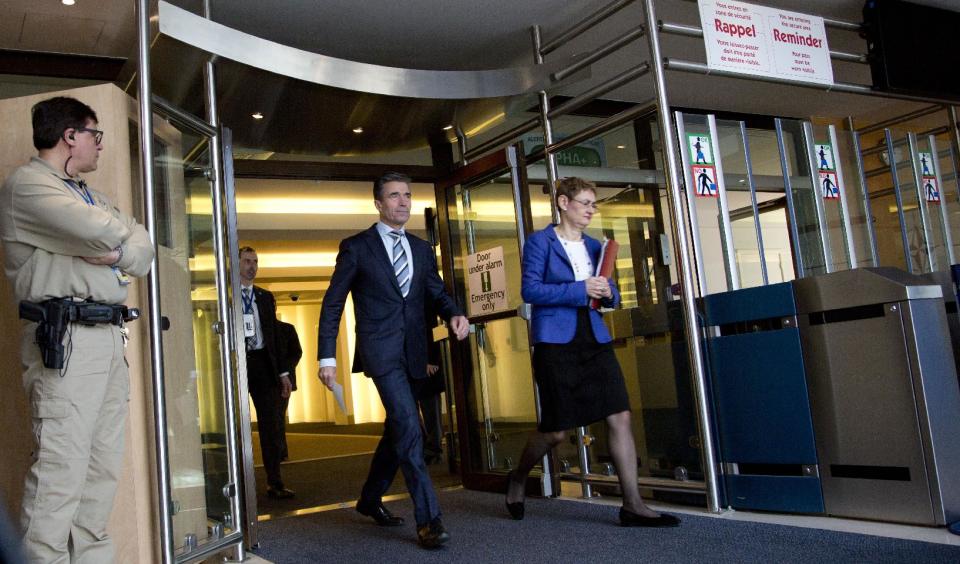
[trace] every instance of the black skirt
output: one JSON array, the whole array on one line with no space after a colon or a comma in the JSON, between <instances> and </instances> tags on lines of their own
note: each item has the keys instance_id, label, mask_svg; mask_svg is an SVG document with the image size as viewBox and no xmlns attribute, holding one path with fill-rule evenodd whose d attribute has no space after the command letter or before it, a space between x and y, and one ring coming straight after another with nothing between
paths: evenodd
<instances>
[{"instance_id":1,"label":"black skirt","mask_svg":"<svg viewBox=\"0 0 960 564\"><path fill-rule=\"evenodd\" d=\"M533 363L540 396L541 408L541 420L537 429L541 432L561 431L591 424L604 419L609 415L629 410L629 400L621 370L610 343L601 344L596 341L591 327L588 307L578 308L577 327L573 340L565 344L537 343L534 348Z\"/></svg>"}]
</instances>

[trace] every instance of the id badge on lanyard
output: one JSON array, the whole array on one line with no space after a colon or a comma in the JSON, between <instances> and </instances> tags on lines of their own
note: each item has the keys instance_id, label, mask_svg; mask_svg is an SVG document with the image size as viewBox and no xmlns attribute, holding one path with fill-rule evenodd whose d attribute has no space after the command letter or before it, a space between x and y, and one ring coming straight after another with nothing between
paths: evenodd
<instances>
[{"instance_id":1,"label":"id badge on lanyard","mask_svg":"<svg viewBox=\"0 0 960 564\"><path fill-rule=\"evenodd\" d=\"M131 281L128 275L117 267L111 267L117 279L120 286L125 286L130 285Z\"/></svg>"},{"instance_id":2,"label":"id badge on lanyard","mask_svg":"<svg viewBox=\"0 0 960 564\"><path fill-rule=\"evenodd\" d=\"M253 312L253 298L252 293L249 299L244 295L242 298L244 310L243 319L244 337L254 337L256 334L255 318Z\"/></svg>"}]
</instances>

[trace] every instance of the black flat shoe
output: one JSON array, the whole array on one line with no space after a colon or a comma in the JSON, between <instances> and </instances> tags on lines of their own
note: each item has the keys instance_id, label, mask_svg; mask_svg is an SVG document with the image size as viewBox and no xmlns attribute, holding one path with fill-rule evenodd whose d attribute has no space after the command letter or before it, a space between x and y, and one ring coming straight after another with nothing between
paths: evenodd
<instances>
[{"instance_id":1,"label":"black flat shoe","mask_svg":"<svg viewBox=\"0 0 960 564\"><path fill-rule=\"evenodd\" d=\"M370 517L380 526L400 526L404 524L404 519L393 515L388 511L382 503L372 504L368 505L358 501L355 509L362 515Z\"/></svg>"},{"instance_id":2,"label":"black flat shoe","mask_svg":"<svg viewBox=\"0 0 960 564\"><path fill-rule=\"evenodd\" d=\"M506 506L510 515L513 520L523 520L525 513L525 502L517 502L513 503L507 502Z\"/></svg>"},{"instance_id":3,"label":"black flat shoe","mask_svg":"<svg viewBox=\"0 0 960 564\"><path fill-rule=\"evenodd\" d=\"M422 548L431 549L437 549L450 540L450 535L445 529L439 517L435 518L427 524L418 528L417 532L418 538L418 543Z\"/></svg>"},{"instance_id":4,"label":"black flat shoe","mask_svg":"<svg viewBox=\"0 0 960 564\"><path fill-rule=\"evenodd\" d=\"M277 488L268 486L267 491L267 495L272 498L277 499L288 499L292 498L296 495L292 490L282 487Z\"/></svg>"},{"instance_id":5,"label":"black flat shoe","mask_svg":"<svg viewBox=\"0 0 960 564\"><path fill-rule=\"evenodd\" d=\"M680 523L680 519L672 515L664 513L657 517L645 517L632 512L621 507L619 515L620 525L626 527L647 527L656 528L677 527Z\"/></svg>"},{"instance_id":6,"label":"black flat shoe","mask_svg":"<svg viewBox=\"0 0 960 564\"><path fill-rule=\"evenodd\" d=\"M510 515L513 520L523 520L525 513L525 501L511 503L507 500L506 505L507 509ZM508 474L507 493L509 494L510 486L513 480L513 473L512 471Z\"/></svg>"}]
</instances>

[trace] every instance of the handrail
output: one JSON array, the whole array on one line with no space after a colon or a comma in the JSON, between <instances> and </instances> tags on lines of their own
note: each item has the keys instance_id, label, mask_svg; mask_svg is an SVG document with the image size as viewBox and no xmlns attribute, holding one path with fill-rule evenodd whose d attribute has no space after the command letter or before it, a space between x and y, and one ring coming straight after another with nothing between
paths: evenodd
<instances>
[{"instance_id":1,"label":"handrail","mask_svg":"<svg viewBox=\"0 0 960 564\"><path fill-rule=\"evenodd\" d=\"M944 109L943 105L939 104L934 105L919 109L900 116L897 116L857 130L861 134L866 134L882 130L896 124L935 113Z\"/></svg>"},{"instance_id":2,"label":"handrail","mask_svg":"<svg viewBox=\"0 0 960 564\"><path fill-rule=\"evenodd\" d=\"M656 106L655 102L651 101L650 102L638 104L630 108L585 128L572 135L545 147L546 152L555 153L584 141L590 139L603 132L633 120L642 115L652 113L656 111Z\"/></svg>"},{"instance_id":3,"label":"handrail","mask_svg":"<svg viewBox=\"0 0 960 564\"><path fill-rule=\"evenodd\" d=\"M498 146L503 144L516 137L524 134L536 128L539 123L539 118L530 118L530 119L499 135L467 151L465 155L467 159L472 159L489 151Z\"/></svg>"},{"instance_id":4,"label":"handrail","mask_svg":"<svg viewBox=\"0 0 960 564\"><path fill-rule=\"evenodd\" d=\"M566 30L550 41L544 44L540 48L540 55L546 55L567 43L571 40L599 23L610 16L633 2L635 0L616 0Z\"/></svg>"},{"instance_id":5,"label":"handrail","mask_svg":"<svg viewBox=\"0 0 960 564\"><path fill-rule=\"evenodd\" d=\"M823 21L826 27L830 27L836 29L859 32L863 30L863 24L855 22L823 17Z\"/></svg>"},{"instance_id":6,"label":"handrail","mask_svg":"<svg viewBox=\"0 0 960 564\"><path fill-rule=\"evenodd\" d=\"M552 77L555 81L559 81L576 72L586 67L635 40L644 36L645 28L641 25L634 29L611 41L579 59L565 68L555 72Z\"/></svg>"},{"instance_id":7,"label":"handrail","mask_svg":"<svg viewBox=\"0 0 960 564\"><path fill-rule=\"evenodd\" d=\"M592 88L549 111L547 115L548 119L553 119L571 113L602 95L614 90L627 83L648 73L650 69L649 63L644 62L616 76L611 79ZM540 121L539 118L531 118L468 151L465 156L469 159L482 154L518 136L526 133L536 128Z\"/></svg>"},{"instance_id":8,"label":"handrail","mask_svg":"<svg viewBox=\"0 0 960 564\"><path fill-rule=\"evenodd\" d=\"M648 62L644 62L612 78L607 81L597 85L551 110L548 113L548 118L552 119L567 114L571 113L602 95L612 91L634 80L643 76L649 72L650 66Z\"/></svg>"},{"instance_id":9,"label":"handrail","mask_svg":"<svg viewBox=\"0 0 960 564\"><path fill-rule=\"evenodd\" d=\"M951 127L945 125L918 132L918 136L937 135L949 132ZM871 155L876 153L880 153L886 150L885 145L880 145L863 150L861 154L865 156ZM906 139L893 142L895 147L907 144ZM941 151L941 157L946 156L950 154L949 150ZM857 132L862 134L862 132L858 130Z\"/></svg>"},{"instance_id":10,"label":"handrail","mask_svg":"<svg viewBox=\"0 0 960 564\"><path fill-rule=\"evenodd\" d=\"M171 480L169 465L169 446L167 432L166 391L164 375L160 282L157 259L155 257L147 277L149 335L151 355L150 362L156 454L155 460L158 525L160 535L158 551L162 563L171 564L174 560L172 517ZM136 0L138 70L137 74L140 146L140 174L144 200L144 222L152 247L158 249L158 225L155 195L153 128L153 102L151 95L150 48L150 6L148 0Z\"/></svg>"}]
</instances>

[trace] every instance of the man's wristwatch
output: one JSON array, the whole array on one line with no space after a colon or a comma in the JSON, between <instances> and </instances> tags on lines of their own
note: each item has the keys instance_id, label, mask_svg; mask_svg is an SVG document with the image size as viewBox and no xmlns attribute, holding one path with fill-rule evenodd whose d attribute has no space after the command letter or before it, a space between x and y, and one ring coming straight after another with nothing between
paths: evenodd
<instances>
[{"instance_id":1,"label":"man's wristwatch","mask_svg":"<svg viewBox=\"0 0 960 564\"><path fill-rule=\"evenodd\" d=\"M114 249L113 250L118 252L118 257L116 261L109 266L115 266L119 264L123 257L123 250L122 245L119 245Z\"/></svg>"}]
</instances>

